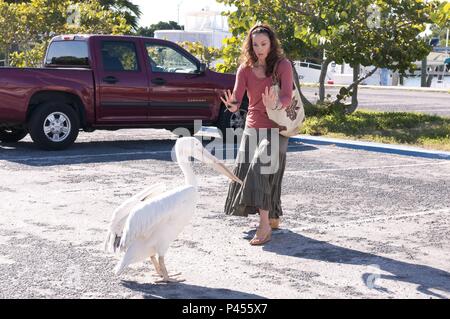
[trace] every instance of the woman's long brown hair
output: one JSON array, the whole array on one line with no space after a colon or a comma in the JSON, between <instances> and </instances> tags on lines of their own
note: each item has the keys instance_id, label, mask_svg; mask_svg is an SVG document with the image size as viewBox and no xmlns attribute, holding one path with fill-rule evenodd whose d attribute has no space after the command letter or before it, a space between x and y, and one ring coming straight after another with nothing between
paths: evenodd
<instances>
[{"instance_id":1,"label":"woman's long brown hair","mask_svg":"<svg viewBox=\"0 0 450 319\"><path fill-rule=\"evenodd\" d=\"M251 28L244 41L240 58L240 63L246 66L252 67L257 63L258 59L253 49L253 42L252 36L256 34L265 34L269 37L270 41L271 49L266 59L266 77L272 76L276 63L285 57L279 40L272 28L266 24L257 24Z\"/></svg>"}]
</instances>

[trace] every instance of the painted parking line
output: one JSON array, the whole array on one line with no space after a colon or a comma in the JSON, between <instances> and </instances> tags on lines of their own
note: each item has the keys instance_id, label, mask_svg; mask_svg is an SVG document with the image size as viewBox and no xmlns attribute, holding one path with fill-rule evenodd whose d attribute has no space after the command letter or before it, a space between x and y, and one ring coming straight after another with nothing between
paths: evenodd
<instances>
[{"instance_id":1,"label":"painted parking line","mask_svg":"<svg viewBox=\"0 0 450 319\"><path fill-rule=\"evenodd\" d=\"M399 145L378 143L339 139L304 135L298 135L290 138L289 142L300 142L307 145L311 145L328 146L332 145L337 147L377 152L418 157L435 159L450 160L450 152L430 150ZM15 161L40 161L72 159L87 158L85 157L94 158L109 156L121 156L144 155L166 154L172 151L152 151L150 152L138 152L118 153L83 155L74 155L53 157L23 158L0 158L0 160ZM208 127L202 126L197 136L203 136L204 132L209 137L215 138L220 136L216 127ZM144 135L141 137L147 139L148 135Z\"/></svg>"},{"instance_id":2,"label":"painted parking line","mask_svg":"<svg viewBox=\"0 0 450 319\"><path fill-rule=\"evenodd\" d=\"M153 155L171 154L172 150L168 151L148 151L132 152L114 153L92 154L57 156L35 157L17 157L7 158L9 157L0 158L0 161L19 162L57 162L66 160L85 159L100 158L105 157L114 158L126 156ZM374 169L381 168L394 168L434 165L441 165L450 164L450 162L445 161L443 162L427 162L414 164L396 165L373 167L356 167L342 168L330 169L308 170L302 170L296 171L301 173L314 172L341 171L348 170ZM287 148L291 150L310 147L309 145L305 144L301 145L291 145ZM236 146L235 148L224 148L226 149L214 148L215 152L231 152L236 150Z\"/></svg>"},{"instance_id":3,"label":"painted parking line","mask_svg":"<svg viewBox=\"0 0 450 319\"><path fill-rule=\"evenodd\" d=\"M302 170L290 171L286 171L286 173L294 175L294 174L301 173L307 173L330 172L339 171L362 170L371 170L380 169L399 168L410 167L431 166L446 165L450 165L450 161L444 161L440 162L427 162L411 164L395 165L378 166L362 167L355 167L337 168L310 170Z\"/></svg>"},{"instance_id":4,"label":"painted parking line","mask_svg":"<svg viewBox=\"0 0 450 319\"><path fill-rule=\"evenodd\" d=\"M436 151L397 145L347 140L301 135L290 137L290 142L299 142L303 144L299 145L290 145L288 149L316 146L337 146L343 148L385 153L391 154L404 155L424 158L450 160L450 152ZM58 161L90 158L113 157L147 155L170 154L172 150L164 151L147 151L116 153L92 154L75 155L39 157L9 158L0 158L0 161L28 162L31 161L35 162L44 161ZM205 133L212 134L217 133L217 128L211 127L202 127L200 133ZM215 148L216 151L233 151L232 148L221 149Z\"/></svg>"},{"instance_id":5,"label":"painted parking line","mask_svg":"<svg viewBox=\"0 0 450 319\"><path fill-rule=\"evenodd\" d=\"M38 162L59 161L79 159L99 158L106 157L120 157L127 156L150 155L155 155L170 154L174 151L170 150L165 150L163 151L150 151L128 152L105 153L101 154L87 154L75 155L55 156L33 157L14 157L10 158L6 157L0 158L0 161L25 162ZM229 152L233 151L237 149L237 147L232 148L214 148L214 152L222 152L224 151ZM291 149L295 149L309 147L305 145L294 145L288 147Z\"/></svg>"}]
</instances>

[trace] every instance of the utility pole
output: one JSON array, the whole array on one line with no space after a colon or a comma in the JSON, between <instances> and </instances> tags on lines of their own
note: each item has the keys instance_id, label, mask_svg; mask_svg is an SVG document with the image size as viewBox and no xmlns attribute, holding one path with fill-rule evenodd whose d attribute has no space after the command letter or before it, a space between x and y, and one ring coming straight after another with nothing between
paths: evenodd
<instances>
[{"instance_id":1,"label":"utility pole","mask_svg":"<svg viewBox=\"0 0 450 319\"><path fill-rule=\"evenodd\" d=\"M424 57L421 64L421 87L427 87L427 63L428 55ZM427 37L426 38L425 36L424 41L427 41Z\"/></svg>"},{"instance_id":2,"label":"utility pole","mask_svg":"<svg viewBox=\"0 0 450 319\"><path fill-rule=\"evenodd\" d=\"M421 69L421 87L426 87L427 85L427 57L426 57L422 60Z\"/></svg>"}]
</instances>

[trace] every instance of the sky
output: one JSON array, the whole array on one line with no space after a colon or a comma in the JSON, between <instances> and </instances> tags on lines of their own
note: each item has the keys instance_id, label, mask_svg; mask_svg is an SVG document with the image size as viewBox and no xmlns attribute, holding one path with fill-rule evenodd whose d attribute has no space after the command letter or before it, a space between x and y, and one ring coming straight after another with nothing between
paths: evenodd
<instances>
[{"instance_id":1,"label":"sky","mask_svg":"<svg viewBox=\"0 0 450 319\"><path fill-rule=\"evenodd\" d=\"M180 25L184 25L185 21L184 17L188 12L199 11L208 6L210 10L216 10L220 11L226 8L223 4L218 3L214 0L132 0L133 3L139 5L142 12L141 18L139 22L140 26L147 27L160 21L168 22L169 21L179 22ZM179 16L180 20L178 21L178 8L179 10Z\"/></svg>"}]
</instances>

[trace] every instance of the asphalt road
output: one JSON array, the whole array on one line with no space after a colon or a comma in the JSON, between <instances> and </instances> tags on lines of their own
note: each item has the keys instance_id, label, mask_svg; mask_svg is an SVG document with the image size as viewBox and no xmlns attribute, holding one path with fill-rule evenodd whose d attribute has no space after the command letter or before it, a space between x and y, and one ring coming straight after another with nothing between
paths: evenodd
<instances>
[{"instance_id":1,"label":"asphalt road","mask_svg":"<svg viewBox=\"0 0 450 319\"><path fill-rule=\"evenodd\" d=\"M443 92L425 92L417 91L395 90L361 88L358 92L359 99L358 100L360 109L366 109L380 111L391 111L418 112L443 116L450 117L450 94ZM318 88L302 87L302 90L307 98L313 102L317 101L319 92ZM338 88L326 88L326 94L332 94L333 101L339 90Z\"/></svg>"},{"instance_id":2,"label":"asphalt road","mask_svg":"<svg viewBox=\"0 0 450 319\"><path fill-rule=\"evenodd\" d=\"M165 182L172 188L184 182L179 167L170 160L175 138L165 130L125 130L114 132L82 133L78 141L71 149L60 152L37 151L28 138L16 145L0 145L0 298L342 298L450 298L450 161L419 158L321 146L290 144L282 196L284 212L280 230L274 233L272 241L261 247L253 247L248 243L255 231L257 217L244 218L225 216L223 210L228 181L197 161L193 164L199 180L200 200L196 214L167 252L166 261L169 272L182 272L186 282L177 284L154 284L153 269L149 262L136 264L118 278L112 272L119 258L101 250L112 211L126 199L152 183Z\"/></svg>"}]
</instances>

